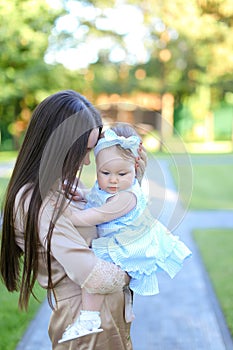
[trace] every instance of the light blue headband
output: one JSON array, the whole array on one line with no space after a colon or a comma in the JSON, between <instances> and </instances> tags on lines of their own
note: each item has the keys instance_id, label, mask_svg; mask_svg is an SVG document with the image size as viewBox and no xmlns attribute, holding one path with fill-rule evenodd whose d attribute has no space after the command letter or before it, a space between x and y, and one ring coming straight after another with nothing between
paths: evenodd
<instances>
[{"instance_id":1,"label":"light blue headband","mask_svg":"<svg viewBox=\"0 0 233 350\"><path fill-rule=\"evenodd\" d=\"M118 145L125 149L129 149L133 154L136 157L138 157L138 151L139 145L141 141L139 137L134 135L127 138L126 138L122 136L118 136L113 130L109 129L107 129L104 133L104 137L99 140L95 148L94 147L94 151L95 157L102 150L106 148L108 148L115 145Z\"/></svg>"}]
</instances>

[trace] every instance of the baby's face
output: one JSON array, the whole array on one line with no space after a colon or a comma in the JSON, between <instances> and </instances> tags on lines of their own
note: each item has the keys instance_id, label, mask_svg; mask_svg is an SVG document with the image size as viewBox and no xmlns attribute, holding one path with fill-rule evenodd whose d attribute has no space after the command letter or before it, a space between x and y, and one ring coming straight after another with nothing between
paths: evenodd
<instances>
[{"instance_id":1,"label":"baby's face","mask_svg":"<svg viewBox=\"0 0 233 350\"><path fill-rule=\"evenodd\" d=\"M101 189L109 193L116 193L123 190L126 190L131 187L134 181L135 177L135 162L131 159L124 159L120 151L116 146L113 146L108 148L101 150L98 154L96 158L97 178L99 186Z\"/></svg>"}]
</instances>

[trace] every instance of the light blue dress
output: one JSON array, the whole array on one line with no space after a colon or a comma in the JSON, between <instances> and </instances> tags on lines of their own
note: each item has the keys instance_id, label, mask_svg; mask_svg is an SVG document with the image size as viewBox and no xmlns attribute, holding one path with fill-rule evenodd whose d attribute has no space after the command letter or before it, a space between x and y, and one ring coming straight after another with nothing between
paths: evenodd
<instances>
[{"instance_id":1,"label":"light blue dress","mask_svg":"<svg viewBox=\"0 0 233 350\"><path fill-rule=\"evenodd\" d=\"M119 218L109 222L97 225L99 238L92 241L92 248L94 252L98 257L107 261L112 262L119 266L131 276L130 287L135 293L142 295L153 295L159 293L157 275L158 271L164 270L172 279L182 267L184 260L191 255L191 252L184 243L180 241L178 236L175 236L168 231L164 225L154 218L150 213L147 207L147 201L137 180L135 180L133 186L128 190L135 194L137 201L136 207L127 214ZM98 207L104 204L113 194L100 190L97 181L88 196L88 203L87 207Z\"/></svg>"}]
</instances>

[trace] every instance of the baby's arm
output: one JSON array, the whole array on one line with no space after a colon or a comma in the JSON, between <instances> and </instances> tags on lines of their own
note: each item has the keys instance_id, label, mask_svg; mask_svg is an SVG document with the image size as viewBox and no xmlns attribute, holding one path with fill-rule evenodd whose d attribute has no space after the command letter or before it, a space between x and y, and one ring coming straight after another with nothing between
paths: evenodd
<instances>
[{"instance_id":1,"label":"baby's arm","mask_svg":"<svg viewBox=\"0 0 233 350\"><path fill-rule=\"evenodd\" d=\"M75 226L92 226L111 221L125 215L129 212L135 207L137 202L136 197L132 192L120 192L109 199L105 204L99 207L94 207L79 211L68 207L65 212L65 214L71 221Z\"/></svg>"}]
</instances>

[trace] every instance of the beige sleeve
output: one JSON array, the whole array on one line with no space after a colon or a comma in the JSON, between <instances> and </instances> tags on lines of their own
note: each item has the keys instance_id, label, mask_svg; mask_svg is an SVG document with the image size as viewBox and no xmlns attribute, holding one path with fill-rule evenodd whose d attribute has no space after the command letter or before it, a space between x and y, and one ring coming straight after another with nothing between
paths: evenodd
<instances>
[{"instance_id":1,"label":"beige sleeve","mask_svg":"<svg viewBox=\"0 0 233 350\"><path fill-rule=\"evenodd\" d=\"M96 257L93 252L88 246L86 242L79 233L77 229L72 224L68 218L61 216L56 223L53 233L51 244L51 253L63 268L69 277L69 278L82 287L93 293L108 294L122 289L127 280L127 274L114 264L102 260ZM46 237L50 221L54 207L49 202L48 201L41 212L39 225L40 239L42 245L46 248Z\"/></svg>"},{"instance_id":2,"label":"beige sleeve","mask_svg":"<svg viewBox=\"0 0 233 350\"><path fill-rule=\"evenodd\" d=\"M108 294L122 289L126 284L126 277L124 272L123 274L121 269L115 265L103 260L99 259L99 260L95 265L92 271L84 282L81 287L86 289L88 293ZM119 270L117 274L116 268Z\"/></svg>"}]
</instances>

